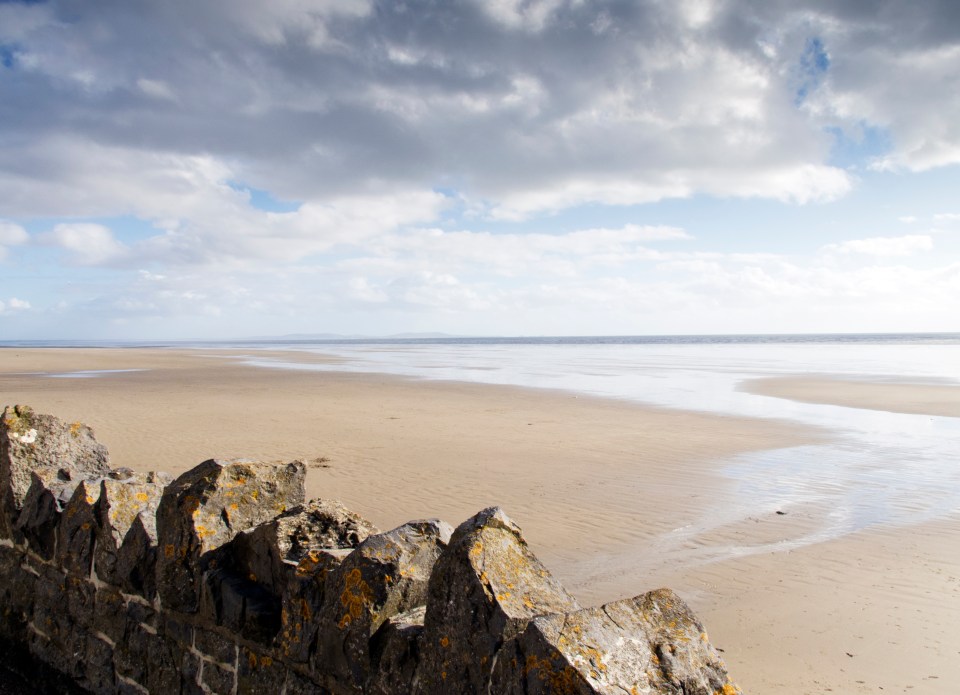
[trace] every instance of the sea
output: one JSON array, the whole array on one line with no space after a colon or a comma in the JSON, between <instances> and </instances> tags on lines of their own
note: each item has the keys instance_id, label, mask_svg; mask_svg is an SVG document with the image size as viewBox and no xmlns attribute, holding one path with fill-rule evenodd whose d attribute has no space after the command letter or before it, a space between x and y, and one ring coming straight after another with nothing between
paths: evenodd
<instances>
[{"instance_id":1,"label":"sea","mask_svg":"<svg viewBox=\"0 0 960 695\"><path fill-rule=\"evenodd\" d=\"M508 385L616 399L659 407L792 422L820 429L825 435L819 443L737 455L717 462L729 485L716 509L706 510L700 523L676 531L674 542L756 515L810 508L825 510L819 523L803 536L780 542L796 547L826 540L878 525L909 525L960 513L960 418L901 413L808 403L752 394L741 388L748 380L780 376L820 376L876 382L960 385L960 333L920 334L508 337L281 339L219 342L108 342L38 341L0 342L0 347L159 347L234 350L244 363L270 369L380 373L419 379ZM96 372L49 375L64 378L96 378ZM754 546L736 552L751 553L782 549ZM298 353L330 357L322 362L298 358ZM284 351L280 359L269 351Z\"/></svg>"}]
</instances>

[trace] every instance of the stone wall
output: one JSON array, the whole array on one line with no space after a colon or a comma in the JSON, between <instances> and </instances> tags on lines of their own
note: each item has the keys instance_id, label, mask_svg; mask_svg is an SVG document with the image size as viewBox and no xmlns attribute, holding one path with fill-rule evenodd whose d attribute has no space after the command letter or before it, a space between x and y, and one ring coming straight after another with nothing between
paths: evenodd
<instances>
[{"instance_id":1,"label":"stone wall","mask_svg":"<svg viewBox=\"0 0 960 695\"><path fill-rule=\"evenodd\" d=\"M13 667L40 666L30 677L44 679L57 692L137 693L336 693L669 693L703 695L738 693L699 621L678 597L665 588L596 608L582 608L531 553L518 527L498 508L485 509L455 529L438 520L413 521L385 533L331 500L304 501L304 464L209 460L177 478L109 468L107 452L88 428L20 407L5 408L0 426L0 634Z\"/></svg>"}]
</instances>

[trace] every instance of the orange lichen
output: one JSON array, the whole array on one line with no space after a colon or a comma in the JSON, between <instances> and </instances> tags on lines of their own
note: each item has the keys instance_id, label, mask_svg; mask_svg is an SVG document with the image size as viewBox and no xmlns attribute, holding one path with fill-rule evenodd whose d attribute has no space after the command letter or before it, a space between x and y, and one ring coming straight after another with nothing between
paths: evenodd
<instances>
[{"instance_id":1,"label":"orange lichen","mask_svg":"<svg viewBox=\"0 0 960 695\"><path fill-rule=\"evenodd\" d=\"M373 591L363 578L360 569L354 568L344 577L344 589L340 596L340 601L344 609L344 613L337 626L343 629L361 616L365 609L373 603Z\"/></svg>"}]
</instances>

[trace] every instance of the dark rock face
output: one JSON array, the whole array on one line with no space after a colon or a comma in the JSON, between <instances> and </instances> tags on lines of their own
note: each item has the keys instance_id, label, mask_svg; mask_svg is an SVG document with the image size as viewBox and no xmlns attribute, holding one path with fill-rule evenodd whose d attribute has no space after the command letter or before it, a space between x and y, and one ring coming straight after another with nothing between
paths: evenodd
<instances>
[{"instance_id":1,"label":"dark rock face","mask_svg":"<svg viewBox=\"0 0 960 695\"><path fill-rule=\"evenodd\" d=\"M205 555L230 540L239 532L266 521L303 501L305 466L301 461L280 466L244 460L226 461L211 459L182 475L165 489L157 510L157 525L159 548L157 559L157 584L160 597L166 607L186 612L195 612L198 607L202 572L206 570Z\"/></svg>"},{"instance_id":2,"label":"dark rock face","mask_svg":"<svg viewBox=\"0 0 960 695\"><path fill-rule=\"evenodd\" d=\"M500 508L489 508L468 520L456 529L448 547L438 562L430 581L420 662L415 693L487 692L490 670L497 652L503 643L523 630L531 619L539 615L577 610L579 606L530 551L519 529Z\"/></svg>"},{"instance_id":3,"label":"dark rock face","mask_svg":"<svg viewBox=\"0 0 960 695\"><path fill-rule=\"evenodd\" d=\"M91 570L97 529L97 505L100 495L100 481L81 481L75 488L70 500L64 508L58 530L57 559L61 566L69 572L82 576L89 575Z\"/></svg>"},{"instance_id":4,"label":"dark rock face","mask_svg":"<svg viewBox=\"0 0 960 695\"><path fill-rule=\"evenodd\" d=\"M286 693L292 695L503 693L734 695L738 693L696 617L678 597L664 589L596 608L582 609L530 552L518 527L497 507L484 510L455 529L438 520L414 521L384 533L337 502L318 500L302 505L305 465L209 460L176 479L106 467L106 451L85 427L18 407L5 409L0 430L0 651L13 644L55 676L35 678L38 689L99 693Z\"/></svg>"}]
</instances>

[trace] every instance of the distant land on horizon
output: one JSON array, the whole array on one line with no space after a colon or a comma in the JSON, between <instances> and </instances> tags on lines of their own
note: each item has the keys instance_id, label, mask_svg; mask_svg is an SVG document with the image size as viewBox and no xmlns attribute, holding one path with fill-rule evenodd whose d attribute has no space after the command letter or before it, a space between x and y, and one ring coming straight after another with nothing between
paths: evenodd
<instances>
[{"instance_id":1,"label":"distant land on horizon","mask_svg":"<svg viewBox=\"0 0 960 695\"><path fill-rule=\"evenodd\" d=\"M461 335L457 335L439 332L405 332L396 334L381 335L348 334L326 333L298 333L275 336L256 336L242 340L268 341L281 340L359 340L374 339L378 340L399 339L407 340L424 339L443 339L448 338L452 339L468 337Z\"/></svg>"}]
</instances>

